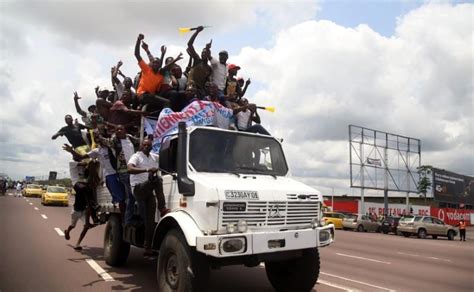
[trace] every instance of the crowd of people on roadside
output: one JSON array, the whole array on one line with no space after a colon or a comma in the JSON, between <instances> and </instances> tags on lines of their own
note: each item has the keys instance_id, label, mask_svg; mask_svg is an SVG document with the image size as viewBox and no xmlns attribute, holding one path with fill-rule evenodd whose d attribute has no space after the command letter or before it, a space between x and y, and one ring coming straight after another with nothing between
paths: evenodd
<instances>
[{"instance_id":1,"label":"crowd of people on roadside","mask_svg":"<svg viewBox=\"0 0 474 292\"><path fill-rule=\"evenodd\" d=\"M193 33L187 44L187 52L190 57L184 72L178 63L182 58L182 53L174 57L166 57L166 46L161 46L161 57L155 57L150 51L142 33L138 35L135 45L135 55L140 71L133 79L121 72L122 60L111 68L111 79L114 90L95 88L97 98L95 104L89 106L85 112L78 103L81 98L76 91L73 98L76 110L81 117L82 123L68 114L64 117L66 125L52 136L53 140L64 135L71 144L64 144L63 149L71 154L73 159L70 163L70 175L76 195L70 226L65 230L65 238L69 240L71 231L75 226L80 218L85 222L84 229L75 248L79 250L81 241L88 229L99 223L97 215L99 208L96 198L96 190L103 180L112 197L113 203L119 208L125 225L133 223L135 202L145 227L145 255L151 255L152 226L156 210L156 200L162 217L170 211L166 206L161 178L157 175L158 167L158 156L152 152L152 137L147 137L139 143L141 116L157 116L166 107L178 113L195 101L207 101L230 110L233 114L233 122L229 125L230 130L244 131L270 135L261 125L256 105L249 103L244 96L252 81L237 77L240 67L234 64L227 64L228 56L227 51L220 51L217 57L211 53L212 40L207 44L199 56L194 47L194 40L204 28L200 26L192 29ZM141 56L141 47L146 52L148 63Z\"/></svg>"}]
</instances>

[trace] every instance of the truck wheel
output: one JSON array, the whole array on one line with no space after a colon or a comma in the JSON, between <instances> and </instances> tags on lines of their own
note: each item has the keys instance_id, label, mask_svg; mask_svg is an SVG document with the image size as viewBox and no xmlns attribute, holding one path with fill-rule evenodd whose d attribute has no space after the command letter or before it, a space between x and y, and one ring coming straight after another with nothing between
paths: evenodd
<instances>
[{"instance_id":1,"label":"truck wheel","mask_svg":"<svg viewBox=\"0 0 474 292\"><path fill-rule=\"evenodd\" d=\"M364 227L361 225L360 224L357 228L357 232L363 232L364 231Z\"/></svg>"},{"instance_id":2,"label":"truck wheel","mask_svg":"<svg viewBox=\"0 0 474 292\"><path fill-rule=\"evenodd\" d=\"M130 244L123 240L123 230L120 217L118 216L110 216L105 228L104 241L104 255L105 261L108 265L113 266L119 266L124 264L127 260L130 250Z\"/></svg>"},{"instance_id":3,"label":"truck wheel","mask_svg":"<svg viewBox=\"0 0 474 292\"><path fill-rule=\"evenodd\" d=\"M166 235L160 247L157 267L158 291L163 292L173 291L184 292L205 291L209 276L209 265L207 261L206 256L193 250L188 246L185 238L179 230L171 230Z\"/></svg>"},{"instance_id":4,"label":"truck wheel","mask_svg":"<svg viewBox=\"0 0 474 292\"><path fill-rule=\"evenodd\" d=\"M418 238L425 239L427 235L426 232L426 230L422 228L420 230L419 228L418 234Z\"/></svg>"},{"instance_id":5,"label":"truck wheel","mask_svg":"<svg viewBox=\"0 0 474 292\"><path fill-rule=\"evenodd\" d=\"M270 282L276 291L310 291L316 283L319 276L320 268L320 263L319 252L317 248L312 249L307 249L303 251L303 255L301 257L294 259L276 262L266 262L265 265L267 276Z\"/></svg>"},{"instance_id":6,"label":"truck wheel","mask_svg":"<svg viewBox=\"0 0 474 292\"><path fill-rule=\"evenodd\" d=\"M455 236L454 233L454 231L453 230L449 230L447 235L448 239L449 240L453 240Z\"/></svg>"}]
</instances>

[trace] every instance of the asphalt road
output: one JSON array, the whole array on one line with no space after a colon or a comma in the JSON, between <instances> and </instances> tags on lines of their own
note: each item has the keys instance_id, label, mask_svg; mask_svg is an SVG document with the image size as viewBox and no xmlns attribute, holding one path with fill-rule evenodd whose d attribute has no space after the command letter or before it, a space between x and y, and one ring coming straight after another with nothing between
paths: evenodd
<instances>
[{"instance_id":1,"label":"asphalt road","mask_svg":"<svg viewBox=\"0 0 474 292\"><path fill-rule=\"evenodd\" d=\"M65 241L62 231L69 225L71 208L47 206L42 206L37 198L19 198L7 195L0 197L0 292L19 291L107 291L115 290L132 291L154 291L156 286L156 261L144 259L140 249L132 248L126 267L113 268L106 265L102 258L103 251L102 246L104 226L100 226L90 230L83 242L84 249L79 252L72 248L80 232L81 225L72 231L70 241ZM336 243L321 250L321 273L314 291L474 291L474 233L469 230L467 242L428 239L406 238L401 236L345 231L336 231ZM249 268L241 266L234 266L212 271L209 291L274 291L266 277L264 266Z\"/></svg>"}]
</instances>

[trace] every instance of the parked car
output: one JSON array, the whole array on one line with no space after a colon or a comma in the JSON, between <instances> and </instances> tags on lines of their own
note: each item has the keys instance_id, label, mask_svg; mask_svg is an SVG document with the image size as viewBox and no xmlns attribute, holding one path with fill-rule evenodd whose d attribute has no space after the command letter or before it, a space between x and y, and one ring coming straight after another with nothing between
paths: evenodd
<instances>
[{"instance_id":1,"label":"parked car","mask_svg":"<svg viewBox=\"0 0 474 292\"><path fill-rule=\"evenodd\" d=\"M343 227L342 222L345 217L345 215L341 213L335 212L323 212L323 217L322 217L324 220L326 225L329 224L333 224L336 229L342 229Z\"/></svg>"},{"instance_id":2,"label":"parked car","mask_svg":"<svg viewBox=\"0 0 474 292\"><path fill-rule=\"evenodd\" d=\"M346 230L354 230L359 232L368 231L379 232L380 230L381 225L378 221L373 219L368 215L356 214L352 214L343 219L343 229Z\"/></svg>"},{"instance_id":3,"label":"parked car","mask_svg":"<svg viewBox=\"0 0 474 292\"><path fill-rule=\"evenodd\" d=\"M43 194L41 198L41 202L43 205L50 204L57 204L67 206L69 205L69 195L66 189L67 188L56 186L48 186L47 190Z\"/></svg>"},{"instance_id":4,"label":"parked car","mask_svg":"<svg viewBox=\"0 0 474 292\"><path fill-rule=\"evenodd\" d=\"M40 185L34 184L27 184L25 188L22 191L22 195L26 197L41 197L43 192L43 191Z\"/></svg>"},{"instance_id":5,"label":"parked car","mask_svg":"<svg viewBox=\"0 0 474 292\"><path fill-rule=\"evenodd\" d=\"M388 216L381 221L381 225L380 230L385 234L387 234L391 232L395 234L397 234L398 225L401 218L402 217Z\"/></svg>"},{"instance_id":6,"label":"parked car","mask_svg":"<svg viewBox=\"0 0 474 292\"><path fill-rule=\"evenodd\" d=\"M432 236L433 239L437 239L438 236L444 236L448 238L448 240L453 240L456 235L457 235L458 231L456 227L446 224L441 220L435 217L429 216L413 216L405 216L399 221L398 230L401 233L406 237L413 235L417 235L419 239L420 238L424 239L428 236Z\"/></svg>"}]
</instances>

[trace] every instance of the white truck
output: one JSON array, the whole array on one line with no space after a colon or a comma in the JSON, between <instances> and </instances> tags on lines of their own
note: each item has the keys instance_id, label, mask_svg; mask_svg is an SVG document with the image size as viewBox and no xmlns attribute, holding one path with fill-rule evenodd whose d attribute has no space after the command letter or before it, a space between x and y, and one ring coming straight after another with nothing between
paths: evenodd
<instances>
[{"instance_id":1,"label":"white truck","mask_svg":"<svg viewBox=\"0 0 474 292\"><path fill-rule=\"evenodd\" d=\"M157 274L159 291L205 291L210 269L228 265L244 265L252 268L264 262L268 278L276 291L310 291L317 281L320 268L319 247L329 246L334 240L334 225L322 225L322 195L314 189L290 178L286 161L280 142L273 137L256 134L232 131L209 127L186 127L184 123L180 123L178 133L170 137L161 145L159 162L167 205L172 211L162 218L157 217L152 248L158 252ZM104 254L107 265L116 266L126 263L131 245L143 247L144 225L128 226L124 231L118 208L113 208L109 202L111 196L105 191L101 191L98 199L106 215L107 224L104 239Z\"/></svg>"}]
</instances>

